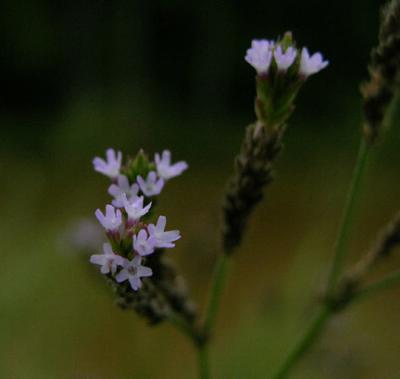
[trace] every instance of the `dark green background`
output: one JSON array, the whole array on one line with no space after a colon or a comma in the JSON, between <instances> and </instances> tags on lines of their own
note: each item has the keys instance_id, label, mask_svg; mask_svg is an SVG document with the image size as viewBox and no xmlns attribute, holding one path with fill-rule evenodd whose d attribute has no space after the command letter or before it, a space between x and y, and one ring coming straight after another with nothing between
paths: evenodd
<instances>
[{"instance_id":1,"label":"dark green background","mask_svg":"<svg viewBox=\"0 0 400 379\"><path fill-rule=\"evenodd\" d=\"M331 63L327 69L311 78L300 94L285 140L285 150L277 166L277 179L251 221L245 240L235 260L218 322L212 357L216 378L267 378L311 319L318 294L324 284L343 202L358 144L361 119L359 83L366 78L370 50L377 42L380 1L234 1L230 2L140 1L55 2L2 0L0 16L1 95L0 110L0 254L0 377L10 379L126 379L195 379L195 356L189 343L168 325L150 329L135 314L123 312L114 306L110 292L97 273L87 263L87 257L60 245L60 236L77 218L90 216L107 201L107 180L92 171L91 158L112 146L132 155L143 146L150 154L168 147L177 159L187 159L191 170L169 184L160 199L159 212L168 216L170 227L181 229L182 239L171 254L188 280L196 301L203 305L219 241L220 200L246 125L253 120L254 72L242 59L252 38L274 38L291 29L300 46L305 45L312 51L320 50ZM400 294L398 289L378 296L347 311L331 323L324 337L292 377L296 379L333 378L394 379L398 377ZM399 208L400 132L396 116L373 156L360 206L349 262L364 254L377 229ZM393 259L382 271L398 268L400 260Z\"/></svg>"}]
</instances>

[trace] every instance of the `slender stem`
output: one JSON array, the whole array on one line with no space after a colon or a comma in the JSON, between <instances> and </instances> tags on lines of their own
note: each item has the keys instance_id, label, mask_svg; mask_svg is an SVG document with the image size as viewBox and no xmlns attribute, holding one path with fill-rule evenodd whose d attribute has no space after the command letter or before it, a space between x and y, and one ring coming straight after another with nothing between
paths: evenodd
<instances>
[{"instance_id":1,"label":"slender stem","mask_svg":"<svg viewBox=\"0 0 400 379\"><path fill-rule=\"evenodd\" d=\"M205 319L203 330L205 336L211 336L219 306L220 300L222 295L229 264L230 257L226 254L221 254L216 264L211 288L209 298Z\"/></svg>"},{"instance_id":2,"label":"slender stem","mask_svg":"<svg viewBox=\"0 0 400 379\"><path fill-rule=\"evenodd\" d=\"M393 286L393 285L400 284L400 271L398 271L393 273L386 276L382 279L372 283L356 291L352 297L351 302L356 301L362 300L369 296L374 294L379 291L387 289Z\"/></svg>"},{"instance_id":3,"label":"slender stem","mask_svg":"<svg viewBox=\"0 0 400 379\"><path fill-rule=\"evenodd\" d=\"M316 318L304 335L289 354L286 359L272 379L285 379L291 370L309 349L324 329L327 321L335 314L333 310L327 306L323 306ZM382 279L368 285L354 293L350 301L347 305L348 306L354 302L362 300L382 290L388 289L394 285L400 284L400 271L388 275Z\"/></svg>"},{"instance_id":4,"label":"slender stem","mask_svg":"<svg viewBox=\"0 0 400 379\"><path fill-rule=\"evenodd\" d=\"M327 294L327 298L331 297L341 273L346 253L347 245L354 217L356 202L360 192L362 179L366 166L370 150L365 138L362 138L359 149L358 155L346 201L334 249L335 253L330 274L328 281ZM333 315L333 310L329 306L324 305L311 325L304 335L295 346L273 378L274 379L282 379L286 378L291 370L298 362L308 350L315 341L325 327L326 323Z\"/></svg>"},{"instance_id":5,"label":"slender stem","mask_svg":"<svg viewBox=\"0 0 400 379\"><path fill-rule=\"evenodd\" d=\"M323 306L320 310L313 322L307 330L303 336L298 342L275 374L271 379L282 379L286 378L291 370L298 362L308 350L315 341L319 336L326 324L326 323L333 314L331 310L327 307Z\"/></svg>"},{"instance_id":6,"label":"slender stem","mask_svg":"<svg viewBox=\"0 0 400 379\"><path fill-rule=\"evenodd\" d=\"M330 296L334 290L341 273L347 249L346 249L354 217L356 201L360 192L362 179L368 159L370 149L368 144L364 137L362 138L359 149L358 155L349 189L340 227L338 233L334 249L335 253L328 282L327 295Z\"/></svg>"},{"instance_id":7,"label":"slender stem","mask_svg":"<svg viewBox=\"0 0 400 379\"><path fill-rule=\"evenodd\" d=\"M202 344L204 345L199 346L198 351L199 375L199 379L209 379L210 377L210 369L208 355L208 345L206 344Z\"/></svg>"},{"instance_id":8,"label":"slender stem","mask_svg":"<svg viewBox=\"0 0 400 379\"><path fill-rule=\"evenodd\" d=\"M198 354L199 372L199 379L210 379L210 371L208 355L208 338L212 332L219 306L220 300L222 295L229 263L229 256L226 254L221 254L219 257L215 267L205 319L203 327L199 332L184 320L171 311L169 317L169 321L180 331L191 339L197 349Z\"/></svg>"}]
</instances>

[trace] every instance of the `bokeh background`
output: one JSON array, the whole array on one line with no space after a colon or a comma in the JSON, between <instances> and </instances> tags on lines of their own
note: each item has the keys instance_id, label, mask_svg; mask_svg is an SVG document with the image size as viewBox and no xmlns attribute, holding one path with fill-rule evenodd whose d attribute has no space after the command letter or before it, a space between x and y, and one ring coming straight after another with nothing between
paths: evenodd
<instances>
[{"instance_id":1,"label":"bokeh background","mask_svg":"<svg viewBox=\"0 0 400 379\"><path fill-rule=\"evenodd\" d=\"M310 320L332 256L332 247L359 139L361 119L359 85L366 76L370 49L376 44L381 1L271 1L193 2L173 0L140 1L54 2L42 0L2 0L0 16L1 95L0 112L0 254L0 377L10 379L188 379L195 378L196 358L191 345L168 324L150 329L133 313L115 308L110 290L87 261L87 256L72 248L65 233L80 218L94 219L93 211L106 203L108 180L92 171L91 160L111 146L133 155L141 146L151 154L168 147L176 159L187 159L191 169L168 185L160 200L159 211L168 216L171 227L180 229L183 237L171 254L185 275L200 309L204 304L213 263L219 250L220 202L246 125L253 120L254 72L242 59L252 38L273 38L290 29L299 43L320 51L331 61L329 68L312 78L302 90L285 139L285 150L277 166L277 179L251 221L242 246L237 253L219 317L212 359L215 379L267 378ZM393 379L400 377L398 359L400 352L400 290L392 289L352 308L334 320L318 344L293 374L294 379L334 378ZM391 124L373 156L354 231L349 262L363 255L376 231L399 207L400 132L395 111ZM400 266L400 259L394 259L381 269L386 272Z\"/></svg>"}]
</instances>

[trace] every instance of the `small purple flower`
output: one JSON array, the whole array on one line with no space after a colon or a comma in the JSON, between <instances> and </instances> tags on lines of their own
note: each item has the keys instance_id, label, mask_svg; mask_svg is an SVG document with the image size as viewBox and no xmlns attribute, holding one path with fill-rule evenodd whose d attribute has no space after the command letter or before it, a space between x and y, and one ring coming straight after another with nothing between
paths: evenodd
<instances>
[{"instance_id":1,"label":"small purple flower","mask_svg":"<svg viewBox=\"0 0 400 379\"><path fill-rule=\"evenodd\" d=\"M122 160L122 153L119 151L117 152L112 149L108 149L106 152L107 159L105 160L101 158L97 157L94 158L93 163L95 171L97 171L113 179L117 178L120 173L121 164Z\"/></svg>"},{"instance_id":2,"label":"small purple flower","mask_svg":"<svg viewBox=\"0 0 400 379\"><path fill-rule=\"evenodd\" d=\"M124 193L131 202L136 200L139 189L139 185L135 183L130 185L127 177L123 175L118 176L117 184L111 184L108 190L109 194L115 198L112 201L112 205L118 208L122 208L123 206L122 196Z\"/></svg>"},{"instance_id":3,"label":"small purple flower","mask_svg":"<svg viewBox=\"0 0 400 379\"><path fill-rule=\"evenodd\" d=\"M141 257L137 256L130 261L127 259L123 259L123 268L116 276L116 281L119 283L128 280L133 290L136 291L142 287L141 279L143 277L148 277L152 276L152 272L151 268L147 267L141 265Z\"/></svg>"},{"instance_id":4,"label":"small purple flower","mask_svg":"<svg viewBox=\"0 0 400 379\"><path fill-rule=\"evenodd\" d=\"M152 196L159 195L164 185L164 179L162 178L158 178L157 180L157 176L156 172L152 171L148 173L146 180L145 181L140 174L137 178L137 181L142 192L143 192L145 196L150 197Z\"/></svg>"},{"instance_id":5,"label":"small purple flower","mask_svg":"<svg viewBox=\"0 0 400 379\"><path fill-rule=\"evenodd\" d=\"M302 76L307 77L318 72L326 67L329 63L329 61L323 61L323 57L321 53L318 52L310 56L309 52L307 48L303 48L301 54L299 73Z\"/></svg>"},{"instance_id":6,"label":"small purple flower","mask_svg":"<svg viewBox=\"0 0 400 379\"><path fill-rule=\"evenodd\" d=\"M251 47L247 50L246 54L245 59L252 67L256 69L257 73L260 75L267 74L271 63L273 54L272 50L274 46L274 42L263 39L264 40L252 40Z\"/></svg>"},{"instance_id":7,"label":"small purple flower","mask_svg":"<svg viewBox=\"0 0 400 379\"><path fill-rule=\"evenodd\" d=\"M101 266L100 270L102 274L107 274L111 272L113 275L116 271L118 266L122 266L125 260L120 256L116 254L112 251L111 245L107 243L103 243L103 248L104 254L94 255L90 256L90 262Z\"/></svg>"},{"instance_id":8,"label":"small purple flower","mask_svg":"<svg viewBox=\"0 0 400 379\"><path fill-rule=\"evenodd\" d=\"M181 161L171 165L171 154L169 150L163 150L161 157L157 152L155 155L155 161L158 175L163 179L167 180L180 175L184 171L188 168L187 162Z\"/></svg>"},{"instance_id":9,"label":"small purple flower","mask_svg":"<svg viewBox=\"0 0 400 379\"><path fill-rule=\"evenodd\" d=\"M176 246L173 242L181 238L180 233L178 230L169 231L165 231L166 221L166 216L159 216L158 220L156 225L152 224L148 225L149 235L155 238L157 248L172 248Z\"/></svg>"},{"instance_id":10,"label":"small purple flower","mask_svg":"<svg viewBox=\"0 0 400 379\"><path fill-rule=\"evenodd\" d=\"M117 209L117 210L111 205L106 205L106 211L105 216L100 209L97 209L95 213L96 217L102 226L108 231L114 232L118 230L122 223L122 215L121 211Z\"/></svg>"},{"instance_id":11,"label":"small purple flower","mask_svg":"<svg viewBox=\"0 0 400 379\"><path fill-rule=\"evenodd\" d=\"M133 236L133 249L141 256L145 256L149 255L153 253L156 245L156 241L154 237L149 235L148 237L146 230L145 229L141 229L138 234Z\"/></svg>"},{"instance_id":12,"label":"small purple flower","mask_svg":"<svg viewBox=\"0 0 400 379\"><path fill-rule=\"evenodd\" d=\"M275 48L274 53L274 57L279 71L287 71L288 68L293 64L295 60L297 55L297 51L296 49L292 47L288 47L284 53L282 47L279 45Z\"/></svg>"},{"instance_id":13,"label":"small purple flower","mask_svg":"<svg viewBox=\"0 0 400 379\"><path fill-rule=\"evenodd\" d=\"M131 221L137 221L143 216L149 212L152 203L151 202L147 205L143 207L144 198L143 196L137 197L132 201L128 201L127 197L125 193L121 195L123 205L128 215L128 219Z\"/></svg>"}]
</instances>

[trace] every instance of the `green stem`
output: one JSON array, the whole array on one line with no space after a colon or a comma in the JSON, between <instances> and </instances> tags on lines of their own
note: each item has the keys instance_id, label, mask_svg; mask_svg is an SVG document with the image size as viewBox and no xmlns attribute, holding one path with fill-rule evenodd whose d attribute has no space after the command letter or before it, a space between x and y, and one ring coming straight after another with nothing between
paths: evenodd
<instances>
[{"instance_id":1,"label":"green stem","mask_svg":"<svg viewBox=\"0 0 400 379\"><path fill-rule=\"evenodd\" d=\"M205 320L201 331L201 335L203 338L200 344L197 345L198 349L199 373L200 379L209 379L211 376L208 355L208 346L209 338L212 332L219 307L220 300L222 295L229 263L229 258L227 254L222 254L218 259L215 268L207 307L205 316Z\"/></svg>"},{"instance_id":2,"label":"green stem","mask_svg":"<svg viewBox=\"0 0 400 379\"><path fill-rule=\"evenodd\" d=\"M386 276L382 279L372 283L356 291L352 297L351 302L356 301L362 300L369 296L374 294L379 291L387 289L393 286L393 285L400 284L400 271L398 271L393 273Z\"/></svg>"},{"instance_id":3,"label":"green stem","mask_svg":"<svg viewBox=\"0 0 400 379\"><path fill-rule=\"evenodd\" d=\"M309 349L324 329L326 323L334 314L333 310L327 306L324 306L319 313L304 335L289 354L286 359L272 379L285 379L291 370ZM348 306L354 302L362 300L378 292L389 288L396 284L400 284L400 271L395 272L395 273L388 275L382 279L366 286L355 292L347 306Z\"/></svg>"},{"instance_id":4,"label":"green stem","mask_svg":"<svg viewBox=\"0 0 400 379\"><path fill-rule=\"evenodd\" d=\"M208 348L207 344L202 344L204 345L199 346L198 351L199 372L199 378L202 379L209 379L210 377L210 369L208 355Z\"/></svg>"},{"instance_id":5,"label":"green stem","mask_svg":"<svg viewBox=\"0 0 400 379\"><path fill-rule=\"evenodd\" d=\"M326 323L333 314L331 310L327 307L323 306L320 310L317 316L306 332L303 336L298 342L293 349L288 355L286 359L272 378L273 379L282 379L286 378L291 370L296 364L303 356L308 350L318 337L322 331Z\"/></svg>"},{"instance_id":6,"label":"green stem","mask_svg":"<svg viewBox=\"0 0 400 379\"><path fill-rule=\"evenodd\" d=\"M229 264L229 256L226 254L221 254L217 261L213 277L213 279L208 302L203 330L204 336L209 337L212 333L213 329L221 298L222 295Z\"/></svg>"},{"instance_id":7,"label":"green stem","mask_svg":"<svg viewBox=\"0 0 400 379\"><path fill-rule=\"evenodd\" d=\"M169 320L176 328L191 339L197 349L198 354L199 372L199 379L210 379L210 371L208 355L208 340L212 332L219 306L220 300L222 295L229 263L229 256L226 254L221 254L217 262L215 267L205 319L202 329L198 332L188 323L173 312L170 313Z\"/></svg>"},{"instance_id":8,"label":"green stem","mask_svg":"<svg viewBox=\"0 0 400 379\"><path fill-rule=\"evenodd\" d=\"M328 281L327 296L331 296L334 290L342 270L347 249L346 249L350 234L352 224L354 218L356 201L360 192L362 179L368 159L370 149L368 144L364 137L362 138L359 149L358 155L349 189L340 227L338 233L334 249L335 253L333 263Z\"/></svg>"},{"instance_id":9,"label":"green stem","mask_svg":"<svg viewBox=\"0 0 400 379\"><path fill-rule=\"evenodd\" d=\"M362 138L359 149L358 155L353 174L344 209L343 214L334 249L335 253L330 274L328 281L327 294L327 298L331 297L336 286L341 273L345 257L352 224L354 218L356 202L360 192L362 179L364 174L370 150L365 138ZM327 322L333 315L333 311L329 306L324 305L311 325L304 335L295 346L273 378L274 379L282 379L286 378L291 370L309 349L323 330Z\"/></svg>"}]
</instances>

